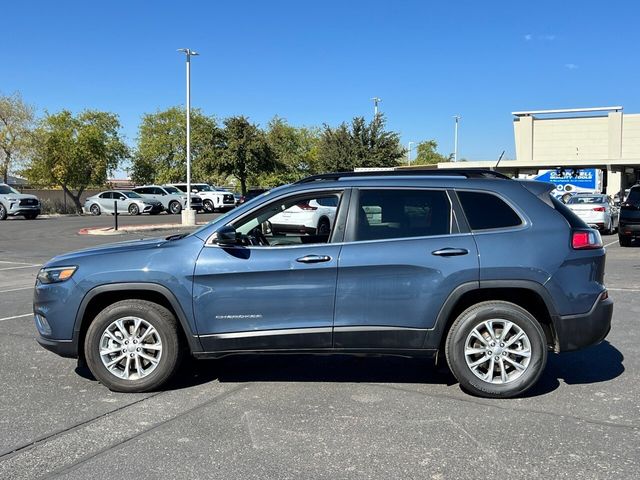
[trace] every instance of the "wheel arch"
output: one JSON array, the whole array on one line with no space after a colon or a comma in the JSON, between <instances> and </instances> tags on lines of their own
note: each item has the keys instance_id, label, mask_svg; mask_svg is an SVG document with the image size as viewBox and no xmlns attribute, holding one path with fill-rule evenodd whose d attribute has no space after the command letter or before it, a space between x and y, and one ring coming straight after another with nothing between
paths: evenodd
<instances>
[{"instance_id":1,"label":"wheel arch","mask_svg":"<svg viewBox=\"0 0 640 480\"><path fill-rule=\"evenodd\" d=\"M83 299L76 315L73 337L77 350L77 357L84 361L84 350L83 346L87 330L93 318L101 311L109 305L118 301L134 299L151 301L165 307L175 315L181 328L179 330L192 353L202 350L200 343L190 327L185 314L180 304L172 292L162 285L151 283L122 283L98 286L89 291Z\"/></svg>"},{"instance_id":2,"label":"wheel arch","mask_svg":"<svg viewBox=\"0 0 640 480\"><path fill-rule=\"evenodd\" d=\"M523 308L533 315L540 324L545 334L547 345L553 347L557 352L559 345L555 326L555 322L558 317L552 302L543 286L535 282L512 280L501 280L497 281L486 281L479 285L476 281L461 285L453 291L439 312L434 329L426 335L424 347L437 349L443 351L447 336L454 321L463 311L475 304L486 301L506 301L517 305Z\"/></svg>"}]
</instances>

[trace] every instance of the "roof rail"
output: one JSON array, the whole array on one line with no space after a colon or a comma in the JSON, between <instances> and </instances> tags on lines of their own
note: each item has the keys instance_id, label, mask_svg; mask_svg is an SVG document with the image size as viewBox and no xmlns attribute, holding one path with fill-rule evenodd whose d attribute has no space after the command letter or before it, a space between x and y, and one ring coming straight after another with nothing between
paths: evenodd
<instances>
[{"instance_id":1,"label":"roof rail","mask_svg":"<svg viewBox=\"0 0 640 480\"><path fill-rule=\"evenodd\" d=\"M459 176L467 178L481 178L510 179L509 176L487 169L408 169L406 170L378 171L342 172L329 173L310 176L302 179L293 184L299 184L310 183L316 181L335 181L343 178L358 177L373 177L396 176Z\"/></svg>"}]
</instances>

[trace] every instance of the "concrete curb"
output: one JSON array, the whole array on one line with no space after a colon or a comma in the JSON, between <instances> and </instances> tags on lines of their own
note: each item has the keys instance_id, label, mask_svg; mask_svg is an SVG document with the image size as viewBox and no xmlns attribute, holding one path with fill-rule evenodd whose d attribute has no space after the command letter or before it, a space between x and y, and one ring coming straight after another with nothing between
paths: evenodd
<instances>
[{"instance_id":1,"label":"concrete curb","mask_svg":"<svg viewBox=\"0 0 640 480\"><path fill-rule=\"evenodd\" d=\"M81 235L119 235L127 233L143 232L165 230L173 230L195 228L199 226L207 224L209 222L198 222L195 226L191 227L178 224L166 224L144 225L137 225L119 226L118 230L116 230L112 227L91 227L83 228L77 232Z\"/></svg>"}]
</instances>

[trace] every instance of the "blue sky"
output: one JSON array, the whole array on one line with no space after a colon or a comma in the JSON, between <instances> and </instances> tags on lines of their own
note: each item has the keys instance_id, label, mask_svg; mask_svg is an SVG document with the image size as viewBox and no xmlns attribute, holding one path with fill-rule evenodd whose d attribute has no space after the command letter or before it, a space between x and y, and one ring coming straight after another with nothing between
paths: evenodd
<instances>
[{"instance_id":1,"label":"blue sky","mask_svg":"<svg viewBox=\"0 0 640 480\"><path fill-rule=\"evenodd\" d=\"M160 1L40 2L26 1L4 3L0 49L0 92L7 94L17 90L41 112L95 108L118 113L128 142L134 143L141 114L184 103L184 59L175 49L187 46L202 53L192 61L192 104L219 118L242 113L263 126L276 114L296 125L337 124L356 115L373 116L371 96L381 97L389 128L401 133L403 143L435 138L442 153L453 152L453 114L461 114L459 156L473 160L496 159L504 149L508 158L514 158L512 110L623 105L626 112L640 113L640 5L632 1L349 1L164 2Z\"/></svg>"}]
</instances>

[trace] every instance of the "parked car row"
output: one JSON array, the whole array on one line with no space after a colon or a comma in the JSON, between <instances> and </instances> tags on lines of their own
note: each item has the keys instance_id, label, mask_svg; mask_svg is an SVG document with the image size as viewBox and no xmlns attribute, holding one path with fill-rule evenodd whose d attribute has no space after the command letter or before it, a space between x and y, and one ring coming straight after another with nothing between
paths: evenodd
<instances>
[{"instance_id":1,"label":"parked car row","mask_svg":"<svg viewBox=\"0 0 640 480\"><path fill-rule=\"evenodd\" d=\"M187 208L187 183L176 183L164 185L146 185L133 188L129 190L111 190L99 193L86 199L84 206L84 211L93 215L99 215L103 213L113 214L117 208L118 213L127 213L131 215L137 215L142 213L157 214L165 211L171 214L180 214L182 210ZM193 210L210 213L232 209L236 206L235 197L231 192L202 183L191 184L191 192L190 205Z\"/></svg>"}]
</instances>

